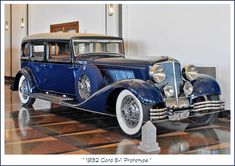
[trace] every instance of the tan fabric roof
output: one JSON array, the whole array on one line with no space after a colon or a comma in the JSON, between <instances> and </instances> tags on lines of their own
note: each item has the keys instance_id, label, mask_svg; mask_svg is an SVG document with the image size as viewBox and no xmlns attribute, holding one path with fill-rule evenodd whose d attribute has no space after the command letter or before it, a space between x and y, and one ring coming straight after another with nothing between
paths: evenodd
<instances>
[{"instance_id":1,"label":"tan fabric roof","mask_svg":"<svg viewBox=\"0 0 235 166\"><path fill-rule=\"evenodd\" d=\"M66 39L64 40L68 39L68 40L72 38L73 37L93 37L91 36L98 37L112 37L110 36L109 36L97 34L80 33L69 33L58 32L54 33L46 33L38 34L30 35L24 38L23 39L23 40L27 40L42 39Z\"/></svg>"}]
</instances>

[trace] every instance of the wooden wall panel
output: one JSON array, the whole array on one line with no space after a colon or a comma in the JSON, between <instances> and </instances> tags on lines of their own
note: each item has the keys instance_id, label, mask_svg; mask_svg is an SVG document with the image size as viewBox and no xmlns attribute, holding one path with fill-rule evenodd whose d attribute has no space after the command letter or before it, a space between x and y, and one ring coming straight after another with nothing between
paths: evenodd
<instances>
[{"instance_id":1,"label":"wooden wall panel","mask_svg":"<svg viewBox=\"0 0 235 166\"><path fill-rule=\"evenodd\" d=\"M4 22L5 26L5 57L4 55L5 59L5 76L11 76L11 17L10 19L11 15L10 12L11 8L10 4L6 4L5 7L5 18Z\"/></svg>"}]
</instances>

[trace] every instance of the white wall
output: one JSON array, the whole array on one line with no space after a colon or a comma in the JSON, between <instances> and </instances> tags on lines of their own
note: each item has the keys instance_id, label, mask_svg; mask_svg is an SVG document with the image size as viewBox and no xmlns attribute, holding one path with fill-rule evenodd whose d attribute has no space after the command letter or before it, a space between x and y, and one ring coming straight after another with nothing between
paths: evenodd
<instances>
[{"instance_id":1,"label":"white wall","mask_svg":"<svg viewBox=\"0 0 235 166\"><path fill-rule=\"evenodd\" d=\"M127 44L128 56L134 56L138 57L145 56L171 56L179 60L184 64L194 64L198 66L216 66L217 78L222 90L222 98L226 99L226 108L230 109L230 64L230 12L229 5L172 5L155 4L147 5L132 5L123 5L123 32L124 38L128 41Z\"/></svg>"},{"instance_id":2,"label":"white wall","mask_svg":"<svg viewBox=\"0 0 235 166\"><path fill-rule=\"evenodd\" d=\"M92 5L87 4L81 5L83 4L75 5L77 4L65 5L54 4L52 5L30 4L29 7L29 34L40 33L46 33L50 31L50 24L53 24L74 21L79 21L80 31L82 33L86 32L87 33L99 33L104 34L105 32L105 5L96 5L98 4Z\"/></svg>"},{"instance_id":3,"label":"white wall","mask_svg":"<svg viewBox=\"0 0 235 166\"><path fill-rule=\"evenodd\" d=\"M113 15L109 15L108 13L109 9L108 10L108 5L106 5L107 7L106 16L107 14L107 35L114 36L118 36L119 34L119 24L118 20L119 14L119 9L118 11L119 7L118 4L113 4Z\"/></svg>"}]
</instances>

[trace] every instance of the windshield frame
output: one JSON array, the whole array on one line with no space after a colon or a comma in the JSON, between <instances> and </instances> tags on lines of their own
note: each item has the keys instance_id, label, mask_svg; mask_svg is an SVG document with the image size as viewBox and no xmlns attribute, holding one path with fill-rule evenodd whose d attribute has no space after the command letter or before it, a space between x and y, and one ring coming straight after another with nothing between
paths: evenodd
<instances>
[{"instance_id":1,"label":"windshield frame","mask_svg":"<svg viewBox=\"0 0 235 166\"><path fill-rule=\"evenodd\" d=\"M124 44L122 39L75 39L71 41L73 42L72 43L73 53L75 58L83 55L96 54L116 54L120 56L125 57ZM81 54L77 54L75 53L74 44L77 43L96 43L94 42L103 43L101 42L108 43L119 43L121 44L121 48L120 48L121 53L111 52L90 52L89 54L89 52Z\"/></svg>"}]
</instances>

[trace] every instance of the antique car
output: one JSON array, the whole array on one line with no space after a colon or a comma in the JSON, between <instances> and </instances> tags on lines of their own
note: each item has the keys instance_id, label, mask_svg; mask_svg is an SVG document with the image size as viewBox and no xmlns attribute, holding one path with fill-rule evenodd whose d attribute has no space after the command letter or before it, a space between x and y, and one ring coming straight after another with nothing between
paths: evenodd
<instances>
[{"instance_id":1,"label":"antique car","mask_svg":"<svg viewBox=\"0 0 235 166\"><path fill-rule=\"evenodd\" d=\"M159 57L149 60L141 60L129 59L125 56L123 38L93 34L69 33L47 33L28 36L23 39L21 53L21 69L17 74L12 89L19 92L19 98L23 105L28 106L32 105L36 98L43 99L55 103L81 110L116 116L121 129L126 134L134 137L139 136L143 124L147 121L151 121L155 124L164 121L177 121L183 119L189 120L189 127L193 127L210 124L218 117L218 113L224 109L224 102L220 100L221 91L219 85L212 77L198 73L198 69L193 65L186 65L182 67L179 61L170 57Z\"/></svg>"}]
</instances>

